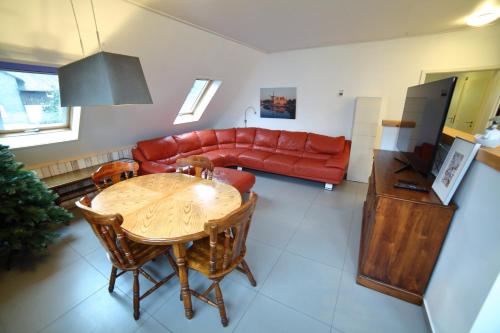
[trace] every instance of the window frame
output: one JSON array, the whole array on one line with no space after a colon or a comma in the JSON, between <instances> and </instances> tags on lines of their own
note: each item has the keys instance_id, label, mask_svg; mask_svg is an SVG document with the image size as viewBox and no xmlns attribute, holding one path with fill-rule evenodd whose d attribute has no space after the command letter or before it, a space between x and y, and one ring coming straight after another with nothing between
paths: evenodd
<instances>
[{"instance_id":1,"label":"window frame","mask_svg":"<svg viewBox=\"0 0 500 333\"><path fill-rule=\"evenodd\" d=\"M28 147L48 144L62 142L78 140L80 119L81 111L81 107L67 107L67 115L65 125L44 126L29 128L9 130L0 130L0 144L8 145L11 149ZM0 70L5 71L13 71L38 74L52 74L57 75L59 68L49 66L10 62L0 61Z\"/></svg>"},{"instance_id":2,"label":"window frame","mask_svg":"<svg viewBox=\"0 0 500 333\"><path fill-rule=\"evenodd\" d=\"M199 120L205 111L211 101L222 84L222 80L218 79L200 78L195 78L173 123L175 125L191 122L195 122ZM188 97L197 81L206 81L206 82L201 91L192 104L190 108L190 112L181 112L184 108ZM205 105L202 107L203 103Z\"/></svg>"}]
</instances>

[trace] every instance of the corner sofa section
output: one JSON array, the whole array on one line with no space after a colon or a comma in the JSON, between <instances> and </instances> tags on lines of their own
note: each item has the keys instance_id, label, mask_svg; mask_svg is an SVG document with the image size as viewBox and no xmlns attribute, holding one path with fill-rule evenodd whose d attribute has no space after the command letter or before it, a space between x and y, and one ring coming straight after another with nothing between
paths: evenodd
<instances>
[{"instance_id":1,"label":"corner sofa section","mask_svg":"<svg viewBox=\"0 0 500 333\"><path fill-rule=\"evenodd\" d=\"M138 142L136 148L132 151L134 159L140 164L140 172L144 174L175 171L175 163L178 158L194 155L205 155L218 167L237 166L273 173L332 184L339 184L344 178L348 165L351 142L343 137L332 137L313 133L257 128L231 128L229 129L212 129L189 132L183 134L152 139Z\"/></svg>"}]
</instances>

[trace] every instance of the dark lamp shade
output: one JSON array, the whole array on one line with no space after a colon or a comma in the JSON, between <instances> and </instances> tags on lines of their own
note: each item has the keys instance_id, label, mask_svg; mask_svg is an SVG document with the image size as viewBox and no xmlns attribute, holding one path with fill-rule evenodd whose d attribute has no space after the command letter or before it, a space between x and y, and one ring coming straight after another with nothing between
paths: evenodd
<instances>
[{"instance_id":1,"label":"dark lamp shade","mask_svg":"<svg viewBox=\"0 0 500 333\"><path fill-rule=\"evenodd\" d=\"M62 107L73 106L88 106L111 105L134 104L153 104L152 100L139 59L140 58L130 56L106 52L100 52L64 66L60 67L58 70L61 104Z\"/></svg>"}]
</instances>

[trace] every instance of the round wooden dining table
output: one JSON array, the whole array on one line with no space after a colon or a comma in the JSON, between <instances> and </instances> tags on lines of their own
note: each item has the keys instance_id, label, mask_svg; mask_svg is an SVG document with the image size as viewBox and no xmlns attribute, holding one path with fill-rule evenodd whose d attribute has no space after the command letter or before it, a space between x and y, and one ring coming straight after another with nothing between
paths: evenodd
<instances>
[{"instance_id":1,"label":"round wooden dining table","mask_svg":"<svg viewBox=\"0 0 500 333\"><path fill-rule=\"evenodd\" d=\"M185 243L205 237L204 224L209 220L222 218L241 206L242 199L239 191L230 185L213 180L208 180L179 173L159 173L136 177L117 183L101 191L92 201L92 209L103 214L120 214L123 218L122 227L128 238L139 243L154 245L172 245L179 271L179 276L186 317L190 319L193 315L188 280L187 270L185 264Z\"/></svg>"}]
</instances>

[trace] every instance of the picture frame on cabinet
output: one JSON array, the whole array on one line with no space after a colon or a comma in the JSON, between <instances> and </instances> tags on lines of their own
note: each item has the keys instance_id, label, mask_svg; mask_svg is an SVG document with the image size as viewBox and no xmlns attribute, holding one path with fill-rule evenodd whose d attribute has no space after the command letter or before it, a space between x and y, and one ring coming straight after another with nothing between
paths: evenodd
<instances>
[{"instance_id":1,"label":"picture frame on cabinet","mask_svg":"<svg viewBox=\"0 0 500 333\"><path fill-rule=\"evenodd\" d=\"M448 205L452 198L465 174L476 155L481 145L457 137L449 150L436 178L433 183L432 188L444 205Z\"/></svg>"}]
</instances>

